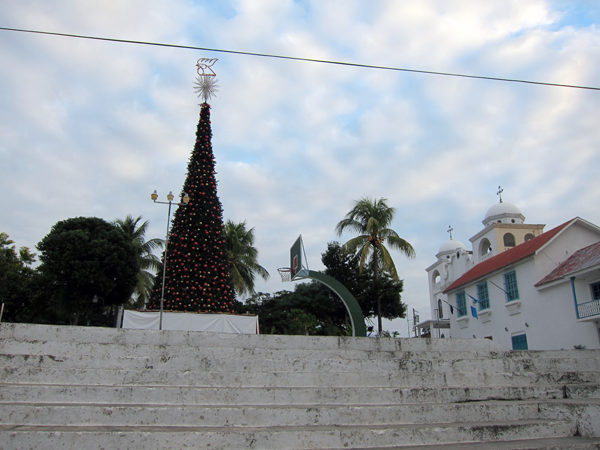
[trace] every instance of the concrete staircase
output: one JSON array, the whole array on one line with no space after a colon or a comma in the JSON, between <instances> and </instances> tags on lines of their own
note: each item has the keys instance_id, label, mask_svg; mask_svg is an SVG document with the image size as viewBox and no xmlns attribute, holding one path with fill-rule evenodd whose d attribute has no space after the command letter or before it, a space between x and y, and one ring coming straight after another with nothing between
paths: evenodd
<instances>
[{"instance_id":1,"label":"concrete staircase","mask_svg":"<svg viewBox=\"0 0 600 450\"><path fill-rule=\"evenodd\" d=\"M127 330L11 324L1 324L0 329L0 449L249 449L377 449L381 448L454 449L600 449L600 350L581 350L541 352L511 352L489 340L415 339L383 339L219 334L187 332Z\"/></svg>"}]
</instances>

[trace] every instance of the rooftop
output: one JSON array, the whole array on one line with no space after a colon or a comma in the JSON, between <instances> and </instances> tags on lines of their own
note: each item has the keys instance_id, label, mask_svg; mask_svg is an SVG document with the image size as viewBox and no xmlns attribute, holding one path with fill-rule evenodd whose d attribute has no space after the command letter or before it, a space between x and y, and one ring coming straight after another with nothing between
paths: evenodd
<instances>
[{"instance_id":1,"label":"rooftop","mask_svg":"<svg viewBox=\"0 0 600 450\"><path fill-rule=\"evenodd\" d=\"M459 288L473 281L483 277L532 255L547 243L563 229L577 219L572 219L534 238L511 249L505 251L476 265L453 283L442 292L446 293Z\"/></svg>"},{"instance_id":2,"label":"rooftop","mask_svg":"<svg viewBox=\"0 0 600 450\"><path fill-rule=\"evenodd\" d=\"M565 277L571 274L582 271L589 268L593 268L598 265L600 265L600 242L599 242L579 250L561 264L549 274L537 283L535 286L539 286Z\"/></svg>"}]
</instances>

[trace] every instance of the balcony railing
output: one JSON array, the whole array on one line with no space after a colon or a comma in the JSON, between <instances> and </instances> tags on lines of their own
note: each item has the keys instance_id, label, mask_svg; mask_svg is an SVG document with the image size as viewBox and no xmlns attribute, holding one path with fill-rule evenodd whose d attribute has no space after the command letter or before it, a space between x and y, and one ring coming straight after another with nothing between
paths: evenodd
<instances>
[{"instance_id":1,"label":"balcony railing","mask_svg":"<svg viewBox=\"0 0 600 450\"><path fill-rule=\"evenodd\" d=\"M581 319L593 316L597 316L600 315L600 300L595 300L588 302L577 305L577 309L578 319Z\"/></svg>"},{"instance_id":2,"label":"balcony railing","mask_svg":"<svg viewBox=\"0 0 600 450\"><path fill-rule=\"evenodd\" d=\"M481 257L481 261L483 261L492 257L492 253L490 251L489 253L483 254Z\"/></svg>"}]
</instances>

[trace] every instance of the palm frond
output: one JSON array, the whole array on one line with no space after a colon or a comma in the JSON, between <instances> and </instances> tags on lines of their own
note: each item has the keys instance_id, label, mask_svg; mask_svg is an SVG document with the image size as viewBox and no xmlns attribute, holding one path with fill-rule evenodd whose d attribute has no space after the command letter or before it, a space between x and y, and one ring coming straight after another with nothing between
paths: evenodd
<instances>
[{"instance_id":1,"label":"palm frond","mask_svg":"<svg viewBox=\"0 0 600 450\"><path fill-rule=\"evenodd\" d=\"M395 235L389 235L386 239L387 244L391 249L401 251L407 258L415 258L416 253L412 245L405 240L401 238L394 232Z\"/></svg>"},{"instance_id":2,"label":"palm frond","mask_svg":"<svg viewBox=\"0 0 600 450\"><path fill-rule=\"evenodd\" d=\"M236 223L228 219L224 227L224 232L226 251L230 264L231 283L233 288L238 296L241 297L254 293L255 279L257 275L266 280L268 279L269 275L268 271L258 264L258 251L254 246L255 235L254 234L254 228L246 229L246 221Z\"/></svg>"},{"instance_id":3,"label":"palm frond","mask_svg":"<svg viewBox=\"0 0 600 450\"><path fill-rule=\"evenodd\" d=\"M379 249L381 257L381 268L385 271L389 273L392 278L396 281L400 280L399 279L394 262L389 252L385 246L380 245Z\"/></svg>"}]
</instances>

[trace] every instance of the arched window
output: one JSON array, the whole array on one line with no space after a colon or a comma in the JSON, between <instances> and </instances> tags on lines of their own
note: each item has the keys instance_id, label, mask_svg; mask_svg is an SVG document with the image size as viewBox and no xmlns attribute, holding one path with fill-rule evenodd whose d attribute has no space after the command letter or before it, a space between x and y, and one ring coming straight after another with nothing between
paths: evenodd
<instances>
[{"instance_id":1,"label":"arched window","mask_svg":"<svg viewBox=\"0 0 600 450\"><path fill-rule=\"evenodd\" d=\"M441 320L443 318L443 314L442 301L441 299L438 299L438 315Z\"/></svg>"},{"instance_id":2,"label":"arched window","mask_svg":"<svg viewBox=\"0 0 600 450\"><path fill-rule=\"evenodd\" d=\"M441 281L441 277L439 271L435 270L433 273L432 278L434 284L437 284Z\"/></svg>"},{"instance_id":3,"label":"arched window","mask_svg":"<svg viewBox=\"0 0 600 450\"><path fill-rule=\"evenodd\" d=\"M492 252L490 241L486 238L481 241L480 246L480 256L484 256Z\"/></svg>"},{"instance_id":4,"label":"arched window","mask_svg":"<svg viewBox=\"0 0 600 450\"><path fill-rule=\"evenodd\" d=\"M513 234L511 233L506 233L503 238L505 248L506 247L515 247L516 243L515 242L515 238Z\"/></svg>"},{"instance_id":5,"label":"arched window","mask_svg":"<svg viewBox=\"0 0 600 450\"><path fill-rule=\"evenodd\" d=\"M529 233L525 235L524 240L526 242L534 238L535 236L533 234Z\"/></svg>"}]
</instances>

